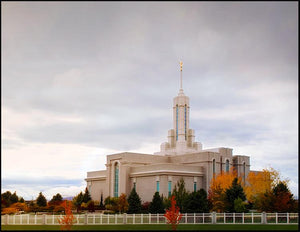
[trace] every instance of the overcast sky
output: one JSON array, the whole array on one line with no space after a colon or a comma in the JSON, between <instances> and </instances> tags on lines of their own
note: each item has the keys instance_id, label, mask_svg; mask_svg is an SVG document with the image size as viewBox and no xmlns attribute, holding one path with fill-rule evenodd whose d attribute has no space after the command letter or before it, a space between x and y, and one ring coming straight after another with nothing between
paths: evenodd
<instances>
[{"instance_id":1,"label":"overcast sky","mask_svg":"<svg viewBox=\"0 0 300 232\"><path fill-rule=\"evenodd\" d=\"M280 172L283 178L290 179L289 188L298 197L298 2L1 2L2 32L1 48L2 64L1 120L2 128L1 164L2 180L1 191L15 191L26 199L35 199L40 191L49 199L58 192L65 196L72 196L84 190L86 172L105 169L106 155L126 151L142 152L152 154L159 151L161 143L167 141L167 131L172 128L172 100L179 92L179 61L183 60L183 88L186 95L190 97L190 128L195 129L196 141L203 143L203 148L226 147L233 148L233 154L250 156L251 170L260 170L271 166Z\"/></svg>"}]
</instances>

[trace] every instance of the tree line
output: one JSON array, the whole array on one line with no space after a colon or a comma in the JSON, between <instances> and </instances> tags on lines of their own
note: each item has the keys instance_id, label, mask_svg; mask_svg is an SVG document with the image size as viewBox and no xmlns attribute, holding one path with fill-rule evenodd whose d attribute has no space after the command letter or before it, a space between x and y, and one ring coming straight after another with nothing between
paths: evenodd
<instances>
[{"instance_id":1,"label":"tree line","mask_svg":"<svg viewBox=\"0 0 300 232\"><path fill-rule=\"evenodd\" d=\"M96 210L104 210L108 213L163 213L171 206L171 196L174 196L181 213L204 213L212 211L219 212L248 212L251 210L270 212L298 212L298 200L295 200L287 185L288 181L280 178L279 172L271 168L270 170L265 169L261 172L255 173L252 171L244 181L237 176L236 172L232 169L228 172L223 172L216 176L212 179L208 193L203 189L192 192L187 191L185 187L185 183L182 178L176 183L170 196L164 196L159 194L159 192L155 192L151 202L143 202L134 187L128 196L123 193L118 197L108 197L103 200L103 194L101 193L100 201L92 200L89 192L87 188L75 196L70 203L72 203L72 209L79 213L84 210L92 212ZM56 193L48 203L41 191L35 201L31 201L26 203L22 197L17 196L16 192L12 193L8 191L1 195L1 214L21 212L37 212L42 211L47 212L55 212L60 213L64 211L62 194Z\"/></svg>"}]
</instances>

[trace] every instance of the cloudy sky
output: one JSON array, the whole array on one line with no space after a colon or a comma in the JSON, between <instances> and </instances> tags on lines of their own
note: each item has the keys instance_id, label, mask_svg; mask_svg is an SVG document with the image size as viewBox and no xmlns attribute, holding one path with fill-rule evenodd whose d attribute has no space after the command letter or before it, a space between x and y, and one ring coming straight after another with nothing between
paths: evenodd
<instances>
[{"instance_id":1,"label":"cloudy sky","mask_svg":"<svg viewBox=\"0 0 300 232\"><path fill-rule=\"evenodd\" d=\"M190 98L191 112L190 126L196 132L196 140L201 142L204 148L225 147L233 148L234 155L247 155L251 157L251 169L260 170L271 166L280 172L283 178L290 179L289 188L298 197L298 2L1 2L2 32L1 48L2 64L1 114L2 136L1 157L2 191L15 191L26 199L35 199L41 190L48 199L58 192L65 196L72 196L84 190L86 171L105 169L106 154L127 151L153 153L159 151L161 143L167 141L167 131L172 128L172 98L177 95L179 87L179 61L183 60L183 89Z\"/></svg>"}]
</instances>

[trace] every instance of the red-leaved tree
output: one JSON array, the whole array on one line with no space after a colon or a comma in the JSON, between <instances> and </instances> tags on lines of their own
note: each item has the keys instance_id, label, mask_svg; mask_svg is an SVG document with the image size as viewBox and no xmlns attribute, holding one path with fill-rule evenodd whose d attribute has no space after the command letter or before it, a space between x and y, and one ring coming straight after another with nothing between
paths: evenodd
<instances>
[{"instance_id":1,"label":"red-leaved tree","mask_svg":"<svg viewBox=\"0 0 300 232\"><path fill-rule=\"evenodd\" d=\"M165 214L163 215L166 217L168 225L169 224L171 224L172 228L172 230L176 230L178 224L182 217L182 214L178 211L180 210L178 206L176 206L176 203L175 196L172 196L171 201L171 207L168 209L167 209Z\"/></svg>"},{"instance_id":2,"label":"red-leaved tree","mask_svg":"<svg viewBox=\"0 0 300 232\"><path fill-rule=\"evenodd\" d=\"M61 218L58 219L58 221L61 226L61 230L70 230L74 222L75 218L73 214L71 208L72 210L72 203L70 202L64 201L62 204L62 205L65 210L65 215Z\"/></svg>"}]
</instances>

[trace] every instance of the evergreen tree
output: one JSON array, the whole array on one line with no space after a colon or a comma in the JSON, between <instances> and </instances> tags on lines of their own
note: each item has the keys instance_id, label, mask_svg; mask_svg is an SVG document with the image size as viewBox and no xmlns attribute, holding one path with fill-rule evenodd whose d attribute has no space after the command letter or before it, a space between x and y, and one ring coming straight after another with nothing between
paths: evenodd
<instances>
[{"instance_id":1,"label":"evergreen tree","mask_svg":"<svg viewBox=\"0 0 300 232\"><path fill-rule=\"evenodd\" d=\"M177 183L174 188L172 194L173 196L174 194L177 205L180 209L181 212L185 211L184 208L184 202L188 196L188 193L185 188L185 183L183 178L181 178Z\"/></svg>"},{"instance_id":2,"label":"evergreen tree","mask_svg":"<svg viewBox=\"0 0 300 232\"><path fill-rule=\"evenodd\" d=\"M83 202L86 203L91 200L92 200L89 192L87 186L85 189L85 192L83 196Z\"/></svg>"},{"instance_id":3,"label":"evergreen tree","mask_svg":"<svg viewBox=\"0 0 300 232\"><path fill-rule=\"evenodd\" d=\"M129 196L128 197L128 201L129 205L128 209L128 213L141 213L142 207L141 200L135 189L136 188L133 188Z\"/></svg>"},{"instance_id":4,"label":"evergreen tree","mask_svg":"<svg viewBox=\"0 0 300 232\"><path fill-rule=\"evenodd\" d=\"M203 189L193 192L186 197L184 201L184 207L185 211L182 212L193 213L198 213L209 212L207 195L206 191Z\"/></svg>"},{"instance_id":5,"label":"evergreen tree","mask_svg":"<svg viewBox=\"0 0 300 232\"><path fill-rule=\"evenodd\" d=\"M10 191L6 191L6 192L1 194L1 209L7 207L11 205L10 199L11 195L12 195Z\"/></svg>"},{"instance_id":6,"label":"evergreen tree","mask_svg":"<svg viewBox=\"0 0 300 232\"><path fill-rule=\"evenodd\" d=\"M23 197L21 197L19 201L19 202L24 203L25 201Z\"/></svg>"},{"instance_id":7,"label":"evergreen tree","mask_svg":"<svg viewBox=\"0 0 300 232\"><path fill-rule=\"evenodd\" d=\"M49 203L54 204L54 205L61 204L63 200L62 196L60 195L62 194L57 193L57 194L53 196Z\"/></svg>"},{"instance_id":8,"label":"evergreen tree","mask_svg":"<svg viewBox=\"0 0 300 232\"><path fill-rule=\"evenodd\" d=\"M150 213L164 213L164 208L162 196L161 198L158 192L155 192L154 196L153 197L152 202L150 204L149 209Z\"/></svg>"},{"instance_id":9,"label":"evergreen tree","mask_svg":"<svg viewBox=\"0 0 300 232\"><path fill-rule=\"evenodd\" d=\"M239 198L243 201L247 200L243 189L240 183L238 183L238 178L235 178L233 181L231 186L227 189L225 193L226 195L226 211L231 212L235 212L234 205L234 201Z\"/></svg>"},{"instance_id":10,"label":"evergreen tree","mask_svg":"<svg viewBox=\"0 0 300 232\"><path fill-rule=\"evenodd\" d=\"M11 204L18 202L18 198L19 199L15 191L10 197L10 200Z\"/></svg>"},{"instance_id":11,"label":"evergreen tree","mask_svg":"<svg viewBox=\"0 0 300 232\"><path fill-rule=\"evenodd\" d=\"M100 206L101 211L102 210L106 208L105 207L103 203L103 193L101 192Z\"/></svg>"},{"instance_id":12,"label":"evergreen tree","mask_svg":"<svg viewBox=\"0 0 300 232\"><path fill-rule=\"evenodd\" d=\"M76 206L77 211L78 213L81 207L81 205L83 201L83 193L81 192L76 196L74 197L72 201L75 206Z\"/></svg>"},{"instance_id":13,"label":"evergreen tree","mask_svg":"<svg viewBox=\"0 0 300 232\"><path fill-rule=\"evenodd\" d=\"M47 206L47 201L45 197L42 193L41 191L39 194L39 195L36 200L38 206L42 207Z\"/></svg>"}]
</instances>

